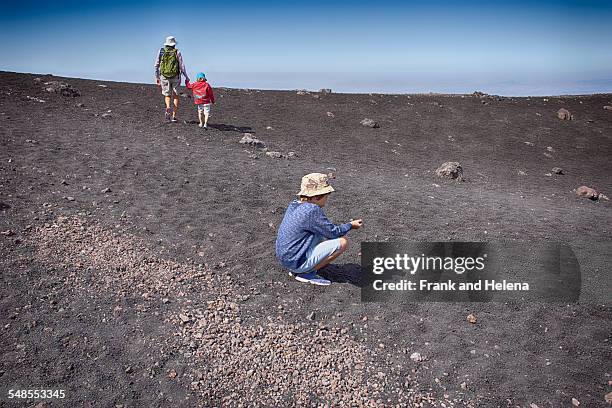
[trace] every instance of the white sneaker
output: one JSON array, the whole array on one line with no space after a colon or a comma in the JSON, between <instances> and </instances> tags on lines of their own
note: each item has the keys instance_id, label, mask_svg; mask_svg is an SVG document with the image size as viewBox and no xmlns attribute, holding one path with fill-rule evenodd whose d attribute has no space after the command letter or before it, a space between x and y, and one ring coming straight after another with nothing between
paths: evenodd
<instances>
[{"instance_id":1,"label":"white sneaker","mask_svg":"<svg viewBox=\"0 0 612 408\"><path fill-rule=\"evenodd\" d=\"M327 286L331 284L331 281L320 276L315 273L317 272L309 272L311 273L297 274L294 279L303 283L308 283L321 286Z\"/></svg>"}]
</instances>

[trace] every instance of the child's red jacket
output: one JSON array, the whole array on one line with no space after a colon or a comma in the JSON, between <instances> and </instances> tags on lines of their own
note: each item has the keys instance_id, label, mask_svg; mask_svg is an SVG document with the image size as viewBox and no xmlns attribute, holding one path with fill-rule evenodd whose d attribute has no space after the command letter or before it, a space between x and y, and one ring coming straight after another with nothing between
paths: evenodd
<instances>
[{"instance_id":1,"label":"child's red jacket","mask_svg":"<svg viewBox=\"0 0 612 408\"><path fill-rule=\"evenodd\" d=\"M202 81L197 81L192 83L186 80L186 88L193 90L194 103L198 105L201 104L207 104L214 103L215 99L212 87L209 84L206 80Z\"/></svg>"}]
</instances>

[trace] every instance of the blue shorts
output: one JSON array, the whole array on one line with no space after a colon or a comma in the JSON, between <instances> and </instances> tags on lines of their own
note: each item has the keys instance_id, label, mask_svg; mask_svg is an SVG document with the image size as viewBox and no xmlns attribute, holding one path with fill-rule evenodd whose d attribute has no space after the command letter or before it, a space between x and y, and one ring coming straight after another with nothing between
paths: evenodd
<instances>
[{"instance_id":1,"label":"blue shorts","mask_svg":"<svg viewBox=\"0 0 612 408\"><path fill-rule=\"evenodd\" d=\"M292 272L299 274L306 273L313 271L314 267L328 257L340 249L341 245L341 242L339 238L335 239L327 240L319 236L314 239L312 244L306 253L306 258L305 262Z\"/></svg>"}]
</instances>

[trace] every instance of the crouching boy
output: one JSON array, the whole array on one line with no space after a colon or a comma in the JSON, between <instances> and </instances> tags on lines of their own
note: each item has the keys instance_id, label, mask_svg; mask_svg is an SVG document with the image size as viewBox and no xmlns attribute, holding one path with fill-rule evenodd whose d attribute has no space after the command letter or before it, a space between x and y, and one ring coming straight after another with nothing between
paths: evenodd
<instances>
[{"instance_id":1,"label":"crouching boy","mask_svg":"<svg viewBox=\"0 0 612 408\"><path fill-rule=\"evenodd\" d=\"M325 215L322 209L326 204L329 194L335 190L329 184L327 175L319 173L312 173L302 177L301 189L298 195L299 199L294 199L289 205L279 228L276 243L276 256L280 263L291 271L290 275L295 277L297 281L319 285L330 285L330 281L318 275L317 271L330 263L346 250L349 241L344 237L351 229L358 229L364 224L361 219L338 225L333 224Z\"/></svg>"}]
</instances>

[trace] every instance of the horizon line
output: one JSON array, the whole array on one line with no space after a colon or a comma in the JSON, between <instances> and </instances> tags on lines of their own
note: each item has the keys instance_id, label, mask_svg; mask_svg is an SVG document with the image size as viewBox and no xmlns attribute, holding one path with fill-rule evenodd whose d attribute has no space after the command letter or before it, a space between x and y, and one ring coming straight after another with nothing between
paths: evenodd
<instances>
[{"instance_id":1,"label":"horizon line","mask_svg":"<svg viewBox=\"0 0 612 408\"><path fill-rule=\"evenodd\" d=\"M459 92L440 92L434 91L412 92L392 92L370 91L335 91L331 88L333 94L364 95L370 95L374 94L399 96L404 95L424 96L428 95L447 96L470 96L478 92L490 96L495 96L513 98L548 97L580 97L612 95L612 88L608 91L585 93L536 94L526 95L488 93L477 89L472 92L465 93ZM40 73L20 71L14 71L0 70L0 73L4 73L39 76L49 76L59 78L106 82L139 85L143 85L158 86L151 82L123 81L109 79L89 77L71 76L66 76L50 73ZM241 87L218 85L213 88L241 90L272 91L287 92L303 90L312 93L318 93L325 89L331 89L323 87L318 89L299 87L271 88L249 87Z\"/></svg>"}]
</instances>

